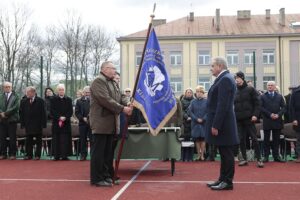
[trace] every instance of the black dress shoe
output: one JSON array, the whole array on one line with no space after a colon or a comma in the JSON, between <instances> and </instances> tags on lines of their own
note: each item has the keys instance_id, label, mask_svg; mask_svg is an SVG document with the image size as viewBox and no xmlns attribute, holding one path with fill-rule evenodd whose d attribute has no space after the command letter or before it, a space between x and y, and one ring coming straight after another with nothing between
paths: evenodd
<instances>
[{"instance_id":1,"label":"black dress shoe","mask_svg":"<svg viewBox=\"0 0 300 200\"><path fill-rule=\"evenodd\" d=\"M109 177L108 177L104 179L106 180L105 181L112 184L113 182L113 180Z\"/></svg>"},{"instance_id":2,"label":"black dress shoe","mask_svg":"<svg viewBox=\"0 0 300 200\"><path fill-rule=\"evenodd\" d=\"M96 183L91 184L94 185L97 187L112 187L112 183L109 183L103 180L104 181L100 181Z\"/></svg>"},{"instance_id":3,"label":"black dress shoe","mask_svg":"<svg viewBox=\"0 0 300 200\"><path fill-rule=\"evenodd\" d=\"M33 158L29 156L26 156L25 155L24 160L31 160Z\"/></svg>"},{"instance_id":4,"label":"black dress shoe","mask_svg":"<svg viewBox=\"0 0 300 200\"><path fill-rule=\"evenodd\" d=\"M211 186L211 189L214 190L220 190L218 191L223 190L233 190L233 184L229 184L225 182L221 182L219 185L215 186Z\"/></svg>"},{"instance_id":5,"label":"black dress shoe","mask_svg":"<svg viewBox=\"0 0 300 200\"><path fill-rule=\"evenodd\" d=\"M80 156L80 161L85 161L87 159L85 158L87 157L83 156L81 158Z\"/></svg>"},{"instance_id":6,"label":"black dress shoe","mask_svg":"<svg viewBox=\"0 0 300 200\"><path fill-rule=\"evenodd\" d=\"M218 181L220 180L216 181L212 183L207 183L207 186L210 187L219 185L222 181Z\"/></svg>"},{"instance_id":7,"label":"black dress shoe","mask_svg":"<svg viewBox=\"0 0 300 200\"><path fill-rule=\"evenodd\" d=\"M277 162L284 163L285 161L279 158L274 158L274 162Z\"/></svg>"}]
</instances>

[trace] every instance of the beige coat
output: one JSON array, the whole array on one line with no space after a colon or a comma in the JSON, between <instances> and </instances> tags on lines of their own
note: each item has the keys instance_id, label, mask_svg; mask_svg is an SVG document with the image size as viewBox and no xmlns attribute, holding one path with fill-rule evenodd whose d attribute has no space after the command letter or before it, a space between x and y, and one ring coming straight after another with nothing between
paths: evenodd
<instances>
[{"instance_id":1,"label":"beige coat","mask_svg":"<svg viewBox=\"0 0 300 200\"><path fill-rule=\"evenodd\" d=\"M116 83L112 80L106 77L104 74L100 73L100 74L92 83L90 89L91 92L90 109L89 117L91 129L93 134L114 134L117 130L119 126L119 120L118 116L122 111L124 107L127 103L127 99L122 97L121 92L118 87Z\"/></svg>"}]
</instances>

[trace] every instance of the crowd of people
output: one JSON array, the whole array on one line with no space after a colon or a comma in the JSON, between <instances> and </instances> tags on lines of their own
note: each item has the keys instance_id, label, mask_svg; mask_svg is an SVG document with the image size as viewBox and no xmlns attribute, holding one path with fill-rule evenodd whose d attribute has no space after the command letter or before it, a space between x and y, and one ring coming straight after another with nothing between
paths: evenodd
<instances>
[{"instance_id":1,"label":"crowd of people","mask_svg":"<svg viewBox=\"0 0 300 200\"><path fill-rule=\"evenodd\" d=\"M34 86L27 87L24 97L20 98L14 91L10 82L4 82L2 95L0 95L0 160L7 159L16 160L17 146L16 140L17 122L26 131L25 155L24 160L34 159L38 161L41 157L42 141L42 133L48 122L52 122L52 141L47 141L53 160L68 160L73 152L71 122L77 121L80 135L79 148L75 150L80 152L80 160L86 160L88 153L88 140L91 145L91 184L98 186L111 186L114 175L113 165L114 151L117 145L118 136L123 128L125 115L133 115L128 123L139 126L145 123L145 119L137 109L133 109L130 103L131 89L126 87L123 94L119 88L120 76L111 62L104 62L101 66L100 75L88 86L77 92L77 97L74 101L65 94L65 87L62 83L58 85L55 92L49 87L45 89L44 98L38 97ZM281 131L284 123L292 123L297 134L296 153L296 162L300 162L300 87L290 88L291 93L283 97L274 81L268 81L266 92L258 91L249 83L245 79L244 73L239 71L234 76L236 90L216 89L216 80L207 94L203 86L197 86L194 93L192 88L186 89L184 95L177 99L177 111L166 126L182 126L181 137L184 141L194 141L197 155L196 161L214 160L217 152L218 141L213 137L209 139L206 134L208 126L216 126L212 133L218 135L218 127L223 126L226 122L222 120L211 121L212 113L211 106L218 103L212 101L214 95L219 97L221 93L225 95L234 95L233 100L234 113L225 113L227 119L234 117L237 126L238 142L228 142L234 146L233 152L236 158L240 153L239 166L248 166L247 149L253 148L259 169L264 167L264 163L269 162L270 149L272 149L272 157L275 162L283 162L279 151ZM255 123L262 122L264 135L263 148L259 145ZM222 104L225 109L230 103L224 98ZM219 148L221 156L227 152ZM226 141L229 137L223 137L222 142ZM208 95L212 96L208 103L207 99ZM223 110L212 111L218 113L222 113ZM218 116L220 119L225 116ZM232 127L227 127L230 131ZM237 140L233 137L232 141ZM270 143L270 134L272 139Z\"/></svg>"}]
</instances>

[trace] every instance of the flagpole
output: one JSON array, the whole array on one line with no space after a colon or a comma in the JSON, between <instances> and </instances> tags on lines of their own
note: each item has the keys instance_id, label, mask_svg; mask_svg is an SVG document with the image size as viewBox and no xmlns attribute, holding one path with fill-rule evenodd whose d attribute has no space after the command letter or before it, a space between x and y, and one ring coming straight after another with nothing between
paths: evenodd
<instances>
[{"instance_id":1,"label":"flagpole","mask_svg":"<svg viewBox=\"0 0 300 200\"><path fill-rule=\"evenodd\" d=\"M142 56L137 75L135 82L133 91L132 96L133 97L135 96L136 89L140 74L143 62L147 44L152 27L152 22L155 16L154 14L156 7L156 3L154 3L152 15L151 13L150 17L151 19L148 27L145 44L144 45ZM125 126L123 128L122 133L122 137L121 144L120 144L117 157L115 161L115 170L113 180L114 184L115 182L117 177L119 166L120 161L123 148L125 140L126 135L125 134L127 130L128 132L128 126L129 116L126 116L125 122ZM133 102L133 98L131 99L131 103Z\"/></svg>"},{"instance_id":2,"label":"flagpole","mask_svg":"<svg viewBox=\"0 0 300 200\"><path fill-rule=\"evenodd\" d=\"M150 21L148 28L146 39L143 50L141 61L139 65L139 68L135 82L133 91L132 96L133 98L135 95L136 90L138 79L139 81L139 78L142 66L144 59L144 57L146 49L147 44L149 37L152 27L152 23L155 16L154 14L156 7L156 3L154 3L153 12L150 16L151 20Z\"/></svg>"}]
</instances>

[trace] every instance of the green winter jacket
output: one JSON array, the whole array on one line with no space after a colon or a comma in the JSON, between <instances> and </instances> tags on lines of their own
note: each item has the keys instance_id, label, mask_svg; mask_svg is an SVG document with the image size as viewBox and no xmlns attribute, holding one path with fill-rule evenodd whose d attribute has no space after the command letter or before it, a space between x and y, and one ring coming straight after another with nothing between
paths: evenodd
<instances>
[{"instance_id":1,"label":"green winter jacket","mask_svg":"<svg viewBox=\"0 0 300 200\"><path fill-rule=\"evenodd\" d=\"M4 112L6 117L5 118L1 118L0 116L0 121L1 123L8 122L18 122L19 120L19 113L20 101L18 95L14 92L13 91L7 103L6 102L6 98L5 93L0 94L0 113Z\"/></svg>"}]
</instances>

